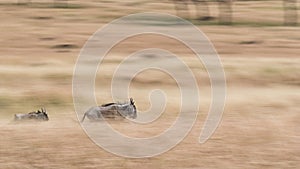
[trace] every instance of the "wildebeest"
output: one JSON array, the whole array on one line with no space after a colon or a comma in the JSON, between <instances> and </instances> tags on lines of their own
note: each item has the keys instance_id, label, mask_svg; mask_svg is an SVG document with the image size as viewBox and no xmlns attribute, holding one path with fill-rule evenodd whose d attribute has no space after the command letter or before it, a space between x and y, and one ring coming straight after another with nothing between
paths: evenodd
<instances>
[{"instance_id":1,"label":"wildebeest","mask_svg":"<svg viewBox=\"0 0 300 169\"><path fill-rule=\"evenodd\" d=\"M43 121L47 121L49 120L46 110L47 109L41 108L41 110L38 110L34 112L31 112L27 114L15 114L15 116L14 120L16 121L31 120Z\"/></svg>"},{"instance_id":2,"label":"wildebeest","mask_svg":"<svg viewBox=\"0 0 300 169\"><path fill-rule=\"evenodd\" d=\"M85 112L81 122L83 122L86 116L90 121L96 121L100 120L104 118L114 118L121 117L125 118L128 117L134 119L137 117L137 113L135 103L131 97L130 100L131 101L124 103L113 103L103 104L103 105L90 108L87 112Z\"/></svg>"}]
</instances>

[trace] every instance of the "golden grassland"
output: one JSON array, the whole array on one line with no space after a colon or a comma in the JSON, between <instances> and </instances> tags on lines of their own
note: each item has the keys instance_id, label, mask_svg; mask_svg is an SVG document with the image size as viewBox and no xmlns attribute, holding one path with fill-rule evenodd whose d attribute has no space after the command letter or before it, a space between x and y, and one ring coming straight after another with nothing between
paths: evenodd
<instances>
[{"instance_id":1,"label":"golden grassland","mask_svg":"<svg viewBox=\"0 0 300 169\"><path fill-rule=\"evenodd\" d=\"M299 168L300 154L299 146L300 102L300 57L300 27L280 27L282 20L281 1L238 2L234 3L235 15L235 24L231 26L223 26L213 23L197 23L199 28L205 33L215 46L221 57L227 80L227 92L226 105L221 124L209 141L204 144L198 144L198 138L209 109L211 96L209 79L206 70L190 51L176 41L155 35L149 35L134 37L116 46L105 59L97 74L96 85L96 94L99 104L111 101L110 90L110 81L114 70L124 57L137 50L150 47L159 47L174 52L180 56L195 74L201 95L200 112L195 125L188 136L178 146L159 156L143 159L131 159L115 156L101 149L90 140L81 128L74 111L72 99L72 79L74 67L81 48L89 37L102 26L117 17L137 12L164 12L175 14L171 2L145 1L138 2L130 1L70 1L68 7L58 7L46 2L18 5L9 1L1 0L0 29L0 93L0 168L139 168L143 169L154 168ZM131 84L130 94L135 99L139 110L147 110L150 105L147 94L153 89L162 88L168 96L167 109L158 121L142 126L126 121L115 121L111 122L115 129L130 136L139 137L148 137L159 134L169 127L176 117L178 109L179 95L175 80L158 71L146 71L138 75ZM34 123L15 123L12 116L16 113L26 113L44 106L48 109L50 121ZM212 14L217 16L217 5L211 4Z\"/></svg>"}]
</instances>

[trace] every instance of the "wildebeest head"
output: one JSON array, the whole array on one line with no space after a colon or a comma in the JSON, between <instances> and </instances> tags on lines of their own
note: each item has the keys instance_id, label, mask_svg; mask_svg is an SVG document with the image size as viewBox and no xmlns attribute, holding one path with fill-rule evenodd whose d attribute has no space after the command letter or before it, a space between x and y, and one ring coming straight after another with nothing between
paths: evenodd
<instances>
[{"instance_id":1,"label":"wildebeest head","mask_svg":"<svg viewBox=\"0 0 300 169\"><path fill-rule=\"evenodd\" d=\"M48 121L49 119L45 108L40 108L42 109L35 112L29 113L30 117L28 118L42 121Z\"/></svg>"},{"instance_id":2,"label":"wildebeest head","mask_svg":"<svg viewBox=\"0 0 300 169\"><path fill-rule=\"evenodd\" d=\"M41 108L41 111L38 110L37 115L37 119L47 121L49 120L47 113L45 108Z\"/></svg>"},{"instance_id":3,"label":"wildebeest head","mask_svg":"<svg viewBox=\"0 0 300 169\"><path fill-rule=\"evenodd\" d=\"M130 98L130 105L132 106L129 106L131 110L131 112L129 116L134 119L137 117L137 112L134 100L132 99L134 98Z\"/></svg>"},{"instance_id":4,"label":"wildebeest head","mask_svg":"<svg viewBox=\"0 0 300 169\"><path fill-rule=\"evenodd\" d=\"M124 104L116 105L117 106L116 108L117 110L122 116L127 117L134 119L137 117L137 113L135 104L133 103L135 103L131 97L130 100L130 101Z\"/></svg>"}]
</instances>

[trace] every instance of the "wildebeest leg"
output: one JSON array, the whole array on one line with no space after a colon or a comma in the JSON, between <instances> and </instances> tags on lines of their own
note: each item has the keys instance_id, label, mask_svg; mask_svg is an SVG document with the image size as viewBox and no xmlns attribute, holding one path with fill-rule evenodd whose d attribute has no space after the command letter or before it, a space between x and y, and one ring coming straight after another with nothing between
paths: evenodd
<instances>
[{"instance_id":1,"label":"wildebeest leg","mask_svg":"<svg viewBox=\"0 0 300 169\"><path fill-rule=\"evenodd\" d=\"M101 119L102 117L102 115L100 111L99 111L95 114L97 115L97 119Z\"/></svg>"}]
</instances>

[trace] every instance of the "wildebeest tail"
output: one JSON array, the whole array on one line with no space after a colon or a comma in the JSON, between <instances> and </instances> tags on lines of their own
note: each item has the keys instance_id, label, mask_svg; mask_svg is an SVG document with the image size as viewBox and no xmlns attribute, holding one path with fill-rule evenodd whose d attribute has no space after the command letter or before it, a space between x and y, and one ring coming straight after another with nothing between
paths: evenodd
<instances>
[{"instance_id":1,"label":"wildebeest tail","mask_svg":"<svg viewBox=\"0 0 300 169\"><path fill-rule=\"evenodd\" d=\"M16 114L15 113L14 118L15 121L19 119L18 118Z\"/></svg>"},{"instance_id":2,"label":"wildebeest tail","mask_svg":"<svg viewBox=\"0 0 300 169\"><path fill-rule=\"evenodd\" d=\"M87 113L84 113L84 115L81 121L81 124L83 122L85 118Z\"/></svg>"}]
</instances>

